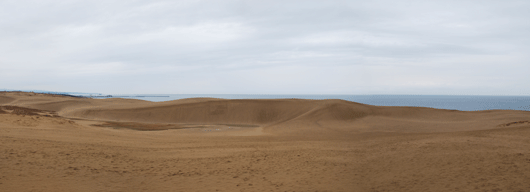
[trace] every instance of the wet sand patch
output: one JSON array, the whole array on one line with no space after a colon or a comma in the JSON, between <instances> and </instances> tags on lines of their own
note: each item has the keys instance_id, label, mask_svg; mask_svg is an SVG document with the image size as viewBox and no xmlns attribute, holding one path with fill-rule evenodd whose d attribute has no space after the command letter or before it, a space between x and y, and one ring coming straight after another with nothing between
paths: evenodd
<instances>
[{"instance_id":1,"label":"wet sand patch","mask_svg":"<svg viewBox=\"0 0 530 192\"><path fill-rule=\"evenodd\" d=\"M526 125L530 124L530 121L515 121L517 122L512 122L504 124L498 125L501 127L515 126L520 125Z\"/></svg>"},{"instance_id":2,"label":"wet sand patch","mask_svg":"<svg viewBox=\"0 0 530 192\"><path fill-rule=\"evenodd\" d=\"M142 131L156 131L174 129L181 129L182 127L178 125L170 124L149 124L145 123L125 122L106 122L102 124L94 124L91 126L104 127L105 127L117 129L128 129Z\"/></svg>"},{"instance_id":3,"label":"wet sand patch","mask_svg":"<svg viewBox=\"0 0 530 192\"><path fill-rule=\"evenodd\" d=\"M116 129L128 129L140 131L160 131L174 129L200 129L204 131L216 131L228 129L252 128L260 127L256 125L238 124L171 124L149 123L125 122L116 122L108 121L101 124L92 124L92 126L113 128Z\"/></svg>"}]
</instances>

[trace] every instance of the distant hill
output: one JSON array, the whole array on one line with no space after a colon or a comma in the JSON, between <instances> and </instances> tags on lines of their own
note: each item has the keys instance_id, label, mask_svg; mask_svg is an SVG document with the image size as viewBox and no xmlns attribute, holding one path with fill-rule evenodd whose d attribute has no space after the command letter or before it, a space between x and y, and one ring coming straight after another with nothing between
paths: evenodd
<instances>
[{"instance_id":1,"label":"distant hill","mask_svg":"<svg viewBox=\"0 0 530 192\"><path fill-rule=\"evenodd\" d=\"M75 92L59 92L55 91L39 90L26 90L8 89L0 89L0 91L16 91L29 92L42 93L59 94L77 95L104 95L100 93L93 93Z\"/></svg>"}]
</instances>

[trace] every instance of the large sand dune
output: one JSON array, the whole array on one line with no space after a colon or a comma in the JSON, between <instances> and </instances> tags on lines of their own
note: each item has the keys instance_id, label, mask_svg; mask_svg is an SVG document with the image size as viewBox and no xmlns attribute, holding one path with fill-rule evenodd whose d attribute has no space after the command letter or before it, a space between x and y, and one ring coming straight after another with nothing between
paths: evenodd
<instances>
[{"instance_id":1,"label":"large sand dune","mask_svg":"<svg viewBox=\"0 0 530 192\"><path fill-rule=\"evenodd\" d=\"M208 98L157 102L128 99L90 99L41 94L8 92L0 94L0 187L4 191L527 191L530 187L530 112L501 110L468 112L414 107L380 107L339 100L310 100L290 99L268 100L232 100Z\"/></svg>"}]
</instances>

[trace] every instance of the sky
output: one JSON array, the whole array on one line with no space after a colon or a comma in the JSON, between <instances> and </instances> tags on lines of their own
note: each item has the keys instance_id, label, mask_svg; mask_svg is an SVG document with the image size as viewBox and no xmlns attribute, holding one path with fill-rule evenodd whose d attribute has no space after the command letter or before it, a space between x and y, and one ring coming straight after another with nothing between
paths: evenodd
<instances>
[{"instance_id":1,"label":"sky","mask_svg":"<svg viewBox=\"0 0 530 192\"><path fill-rule=\"evenodd\" d=\"M0 0L0 89L33 89L54 91L117 94L350 94L451 95L530 95L530 0L510 0L500 1L480 0L401 1L387 0L313 1L309 0L257 1L226 0L220 1L93 0L89 1L63 0Z\"/></svg>"}]
</instances>

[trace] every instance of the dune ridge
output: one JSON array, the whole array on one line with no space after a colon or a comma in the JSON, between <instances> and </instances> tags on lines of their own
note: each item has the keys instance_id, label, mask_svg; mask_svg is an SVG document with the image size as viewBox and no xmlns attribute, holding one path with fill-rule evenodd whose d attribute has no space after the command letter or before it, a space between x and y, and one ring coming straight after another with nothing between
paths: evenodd
<instances>
[{"instance_id":1,"label":"dune ridge","mask_svg":"<svg viewBox=\"0 0 530 192\"><path fill-rule=\"evenodd\" d=\"M280 131L278 127L282 127L284 123L300 123L308 125L302 129L313 127L341 127L343 132L371 131L385 131L404 132L463 131L493 129L498 125L513 120L523 120L530 113L525 111L502 111L504 110L470 112L413 107L381 107L340 100L302 100L296 99L274 100L238 100L208 99L182 103L153 103L147 104L143 103L137 107L133 105L122 106L116 105L109 106L101 105L96 108L77 110L62 115L68 117L117 121L153 123L180 123L203 124L247 124L265 127L265 131ZM399 125L407 123L408 129L396 129ZM376 130L370 130L365 128L368 124ZM377 125L384 121L386 128ZM426 129L435 126L438 130ZM291 132L299 132L304 130L291 130ZM444 129L444 125L451 126Z\"/></svg>"},{"instance_id":2,"label":"dune ridge","mask_svg":"<svg viewBox=\"0 0 530 192\"><path fill-rule=\"evenodd\" d=\"M45 94L24 93L18 93L9 95L1 96L1 100L12 105L53 112L63 117L68 118L104 121L148 123L161 124L167 123L174 124L186 124L209 125L232 124L248 125L265 128L262 130L269 133L280 132L284 134L299 134L307 131L326 135L330 128L343 134L355 134L361 132L442 132L483 130L499 128L503 124L519 121L527 121L530 112L526 111L497 110L481 111L463 111L438 109L418 107L388 107L374 106L342 100L266 99L240 99L234 100L210 98L199 98L160 102L152 102L140 100L115 98L107 99L97 99L77 98L61 96L49 96Z\"/></svg>"}]
</instances>

